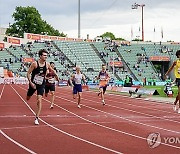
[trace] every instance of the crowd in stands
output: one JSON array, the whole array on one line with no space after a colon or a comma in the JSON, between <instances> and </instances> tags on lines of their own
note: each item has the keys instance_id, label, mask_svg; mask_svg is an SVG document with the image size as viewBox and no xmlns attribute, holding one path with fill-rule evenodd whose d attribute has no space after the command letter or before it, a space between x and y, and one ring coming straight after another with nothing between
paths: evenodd
<instances>
[{"instance_id":1,"label":"crowd in stands","mask_svg":"<svg viewBox=\"0 0 180 154\"><path fill-rule=\"evenodd\" d=\"M141 76L142 76L142 73L145 73L145 70L140 68L140 65L138 65L142 63L147 67L148 67L149 57L148 57L143 54L138 53L136 56L139 58L137 58L137 62L138 63L134 64L133 69L138 71L138 75Z\"/></svg>"},{"instance_id":2,"label":"crowd in stands","mask_svg":"<svg viewBox=\"0 0 180 154\"><path fill-rule=\"evenodd\" d=\"M20 47L12 46L8 47L14 49L12 50L17 50L21 49L22 50L30 57L36 57L35 61L36 60L37 60L39 56L38 54L38 50L35 49L37 48L36 43L41 44L40 47L42 47L46 48L49 53L48 55L53 61L57 62L61 65L62 65L64 69L63 70L59 69L57 69L58 74L59 74L64 77L69 77L72 71L72 69L77 65L75 64L72 66L70 65L68 60L61 50L55 48L51 41L35 41L34 43L30 42L26 44L21 44L21 46ZM102 49L99 53L102 59L103 57L107 63L108 68L112 69L113 66L109 64L111 60L112 61L121 61L121 58L116 55L118 54L114 54L115 56L116 57L112 57L112 53L110 52L115 52L115 48L117 48L120 46L131 46L131 44L127 42L123 42L119 45L112 41L107 40L105 43L104 50ZM142 68L141 69L142 64L148 69L149 60L150 58L145 53L148 48L148 46L146 50L146 48L142 46L139 49L144 51L144 54L139 53L135 56L137 56L137 62L133 65L133 69L138 72L138 76L142 76L144 75L142 74L146 72L146 69ZM18 67L17 72L22 73L20 72L25 72L28 70L30 63L28 62L24 62L23 59L24 57L21 55L18 56L14 55L14 59L10 58L0 59L0 64L3 62L7 62L6 67L8 69L9 69L11 64L17 63L21 63L19 69ZM156 48L156 44L154 44L154 52L158 52L165 53L173 52L173 49L170 49L168 46L164 45L159 46L159 48ZM153 85L156 81L157 74L153 73L152 72L152 77L147 79L146 80L147 84L149 85ZM117 73L121 72L123 73L127 73L127 70L123 67L115 67L113 72ZM125 51L129 53L133 52L132 50L127 48ZM88 68L87 72L93 72L95 71ZM127 66L131 64L127 62ZM4 49L0 49L1 50L6 50Z\"/></svg>"}]
</instances>

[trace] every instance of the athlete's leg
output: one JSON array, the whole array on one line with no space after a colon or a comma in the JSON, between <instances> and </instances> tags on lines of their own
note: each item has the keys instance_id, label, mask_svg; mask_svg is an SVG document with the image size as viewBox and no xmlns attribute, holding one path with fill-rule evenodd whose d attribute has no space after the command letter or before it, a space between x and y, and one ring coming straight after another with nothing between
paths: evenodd
<instances>
[{"instance_id":1,"label":"athlete's leg","mask_svg":"<svg viewBox=\"0 0 180 154\"><path fill-rule=\"evenodd\" d=\"M45 97L47 97L49 92L49 86L45 86Z\"/></svg>"},{"instance_id":2,"label":"athlete's leg","mask_svg":"<svg viewBox=\"0 0 180 154\"><path fill-rule=\"evenodd\" d=\"M104 101L104 96L103 91L103 87L101 87L99 88L101 95L101 99L103 103Z\"/></svg>"},{"instance_id":3,"label":"athlete's leg","mask_svg":"<svg viewBox=\"0 0 180 154\"><path fill-rule=\"evenodd\" d=\"M51 104L50 108L53 108L55 96L55 91L51 91Z\"/></svg>"},{"instance_id":4,"label":"athlete's leg","mask_svg":"<svg viewBox=\"0 0 180 154\"><path fill-rule=\"evenodd\" d=\"M77 95L77 91L76 86L73 86L73 99L76 99Z\"/></svg>"},{"instance_id":5,"label":"athlete's leg","mask_svg":"<svg viewBox=\"0 0 180 154\"><path fill-rule=\"evenodd\" d=\"M180 113L180 85L178 88L178 98L177 102L175 101L176 102L175 107L178 101L179 102L179 106L178 113Z\"/></svg>"},{"instance_id":6,"label":"athlete's leg","mask_svg":"<svg viewBox=\"0 0 180 154\"><path fill-rule=\"evenodd\" d=\"M82 92L78 92L78 105L80 105L81 100L82 96Z\"/></svg>"},{"instance_id":7,"label":"athlete's leg","mask_svg":"<svg viewBox=\"0 0 180 154\"><path fill-rule=\"evenodd\" d=\"M29 84L29 86L26 97L27 102L29 99L30 101L31 96L33 95L36 90L37 89L33 89Z\"/></svg>"},{"instance_id":8,"label":"athlete's leg","mask_svg":"<svg viewBox=\"0 0 180 154\"><path fill-rule=\"evenodd\" d=\"M38 119L41 111L42 105L42 95L37 95L37 109L36 116Z\"/></svg>"},{"instance_id":9,"label":"athlete's leg","mask_svg":"<svg viewBox=\"0 0 180 154\"><path fill-rule=\"evenodd\" d=\"M42 107L42 97L44 92L45 86L43 85L41 86L37 86L37 108L35 121L35 125L38 125L39 124L38 119L40 115Z\"/></svg>"},{"instance_id":10,"label":"athlete's leg","mask_svg":"<svg viewBox=\"0 0 180 154\"><path fill-rule=\"evenodd\" d=\"M27 94L26 99L27 101L30 100L31 96L28 96Z\"/></svg>"},{"instance_id":11,"label":"athlete's leg","mask_svg":"<svg viewBox=\"0 0 180 154\"><path fill-rule=\"evenodd\" d=\"M178 79L176 79L176 83L178 87L178 93L174 102L173 109L175 112L177 110L177 106L176 106L179 101L180 102L180 80ZM180 109L178 108L178 113L180 113ZM179 103L179 107L180 108L180 104L180 103Z\"/></svg>"}]
</instances>

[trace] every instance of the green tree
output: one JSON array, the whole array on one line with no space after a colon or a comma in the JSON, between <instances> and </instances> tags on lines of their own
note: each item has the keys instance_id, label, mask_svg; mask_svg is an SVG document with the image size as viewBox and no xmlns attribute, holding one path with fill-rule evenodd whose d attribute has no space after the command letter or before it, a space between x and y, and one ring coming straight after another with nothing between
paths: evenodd
<instances>
[{"instance_id":1,"label":"green tree","mask_svg":"<svg viewBox=\"0 0 180 154\"><path fill-rule=\"evenodd\" d=\"M125 39L121 38L116 38L115 40L125 41Z\"/></svg>"},{"instance_id":2,"label":"green tree","mask_svg":"<svg viewBox=\"0 0 180 154\"><path fill-rule=\"evenodd\" d=\"M107 32L101 35L102 38L110 38L111 40L115 40L115 35L114 34L110 32Z\"/></svg>"},{"instance_id":3,"label":"green tree","mask_svg":"<svg viewBox=\"0 0 180 154\"><path fill-rule=\"evenodd\" d=\"M126 39L120 38L116 38L114 34L111 32L106 32L100 36L104 39L105 38L110 38L112 40L117 40L124 41Z\"/></svg>"},{"instance_id":4,"label":"green tree","mask_svg":"<svg viewBox=\"0 0 180 154\"><path fill-rule=\"evenodd\" d=\"M142 39L134 38L136 39L131 40L134 41L142 41Z\"/></svg>"},{"instance_id":5,"label":"green tree","mask_svg":"<svg viewBox=\"0 0 180 154\"><path fill-rule=\"evenodd\" d=\"M36 8L34 7L29 7L31 6L25 7L20 6L16 7L15 11L12 16L13 17L15 22L9 26L8 30L7 28L6 34L12 36L23 37L23 35L26 31L26 33L45 34L59 36L65 37L66 36L64 33L60 33L59 31L55 29L49 24L44 20L42 19L40 14Z\"/></svg>"}]
</instances>

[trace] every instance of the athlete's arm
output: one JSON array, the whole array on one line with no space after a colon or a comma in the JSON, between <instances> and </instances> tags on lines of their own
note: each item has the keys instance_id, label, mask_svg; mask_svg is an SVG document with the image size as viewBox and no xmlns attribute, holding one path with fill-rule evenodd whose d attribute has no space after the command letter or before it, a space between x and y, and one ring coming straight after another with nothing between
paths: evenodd
<instances>
[{"instance_id":1,"label":"athlete's arm","mask_svg":"<svg viewBox=\"0 0 180 154\"><path fill-rule=\"evenodd\" d=\"M110 76L108 72L107 75L107 76L106 80L109 81L110 80Z\"/></svg>"},{"instance_id":2,"label":"athlete's arm","mask_svg":"<svg viewBox=\"0 0 180 154\"><path fill-rule=\"evenodd\" d=\"M169 69L164 76L164 78L165 80L167 76L172 70L176 64L176 62L175 60Z\"/></svg>"},{"instance_id":3,"label":"athlete's arm","mask_svg":"<svg viewBox=\"0 0 180 154\"><path fill-rule=\"evenodd\" d=\"M101 79L100 78L100 72L97 77L95 77L94 81L97 80Z\"/></svg>"},{"instance_id":4,"label":"athlete's arm","mask_svg":"<svg viewBox=\"0 0 180 154\"><path fill-rule=\"evenodd\" d=\"M31 82L31 75L32 71L36 68L36 62L33 62L30 66L27 72L27 78L31 87L35 89L36 89L36 88L35 84Z\"/></svg>"},{"instance_id":5,"label":"athlete's arm","mask_svg":"<svg viewBox=\"0 0 180 154\"><path fill-rule=\"evenodd\" d=\"M82 75L83 82L86 84L86 80L84 75Z\"/></svg>"},{"instance_id":6,"label":"athlete's arm","mask_svg":"<svg viewBox=\"0 0 180 154\"><path fill-rule=\"evenodd\" d=\"M48 69L54 73L58 82L60 81L60 80L56 72L51 66L48 62L47 65Z\"/></svg>"},{"instance_id":7,"label":"athlete's arm","mask_svg":"<svg viewBox=\"0 0 180 154\"><path fill-rule=\"evenodd\" d=\"M49 77L47 77L48 72L49 74L49 68L46 73L45 79L47 79L48 81Z\"/></svg>"},{"instance_id":8,"label":"athlete's arm","mask_svg":"<svg viewBox=\"0 0 180 154\"><path fill-rule=\"evenodd\" d=\"M71 86L75 86L74 85L72 81L74 80L75 76L75 74L72 74L69 81L70 81Z\"/></svg>"}]
</instances>

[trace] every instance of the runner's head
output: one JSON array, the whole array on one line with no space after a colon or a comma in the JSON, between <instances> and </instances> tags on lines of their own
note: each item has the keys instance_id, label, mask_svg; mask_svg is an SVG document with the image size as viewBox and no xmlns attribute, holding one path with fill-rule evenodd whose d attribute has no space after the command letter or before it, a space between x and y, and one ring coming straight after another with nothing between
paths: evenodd
<instances>
[{"instance_id":1,"label":"runner's head","mask_svg":"<svg viewBox=\"0 0 180 154\"><path fill-rule=\"evenodd\" d=\"M176 53L177 58L180 58L180 50L177 50Z\"/></svg>"},{"instance_id":2,"label":"runner's head","mask_svg":"<svg viewBox=\"0 0 180 154\"><path fill-rule=\"evenodd\" d=\"M39 54L38 52L40 58L42 61L46 61L48 53L47 50L43 49L39 50Z\"/></svg>"},{"instance_id":3,"label":"runner's head","mask_svg":"<svg viewBox=\"0 0 180 154\"><path fill-rule=\"evenodd\" d=\"M102 71L106 71L106 65L104 64L102 64Z\"/></svg>"},{"instance_id":4,"label":"runner's head","mask_svg":"<svg viewBox=\"0 0 180 154\"><path fill-rule=\"evenodd\" d=\"M76 72L79 73L80 73L80 69L81 71L80 66L76 66Z\"/></svg>"},{"instance_id":5,"label":"runner's head","mask_svg":"<svg viewBox=\"0 0 180 154\"><path fill-rule=\"evenodd\" d=\"M54 70L55 66L54 62L50 62L51 67L52 67Z\"/></svg>"}]
</instances>

